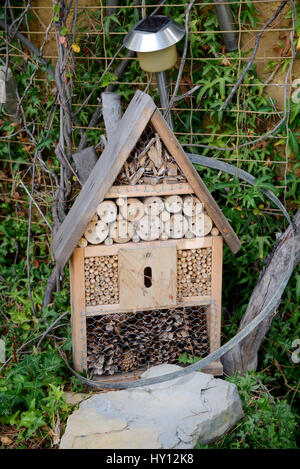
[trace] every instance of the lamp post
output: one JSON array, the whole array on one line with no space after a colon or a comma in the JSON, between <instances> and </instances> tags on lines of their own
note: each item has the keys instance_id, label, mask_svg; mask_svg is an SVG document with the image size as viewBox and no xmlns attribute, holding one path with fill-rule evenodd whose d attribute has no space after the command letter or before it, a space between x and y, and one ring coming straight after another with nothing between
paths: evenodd
<instances>
[{"instance_id":1,"label":"lamp post","mask_svg":"<svg viewBox=\"0 0 300 469\"><path fill-rule=\"evenodd\" d=\"M214 7L218 21L221 31L228 31L222 33L223 38L227 51L232 51L237 50L238 46L237 35L235 31L235 23L231 8L229 4L222 4L223 0L213 0L215 4Z\"/></svg>"},{"instance_id":2,"label":"lamp post","mask_svg":"<svg viewBox=\"0 0 300 469\"><path fill-rule=\"evenodd\" d=\"M176 63L177 57L176 43L180 41L185 33L185 29L170 18L162 15L154 15L143 19L135 25L125 38L123 43L127 49L137 52L137 55L141 69L156 74L157 82L160 96L161 108L167 109L169 101L168 96L168 85L165 71L173 67ZM173 131L173 124L171 115L169 113L168 122Z\"/></svg>"}]
</instances>

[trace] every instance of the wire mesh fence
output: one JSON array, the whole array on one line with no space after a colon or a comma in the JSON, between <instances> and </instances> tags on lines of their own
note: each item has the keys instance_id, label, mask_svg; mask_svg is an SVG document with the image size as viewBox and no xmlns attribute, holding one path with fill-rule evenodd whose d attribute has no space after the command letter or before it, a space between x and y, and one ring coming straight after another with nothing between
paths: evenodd
<instances>
[{"instance_id":1,"label":"wire mesh fence","mask_svg":"<svg viewBox=\"0 0 300 469\"><path fill-rule=\"evenodd\" d=\"M182 94L199 82L200 94L186 98L173 106L171 111L175 119L175 132L182 143L233 147L229 155L213 152L214 156L235 162L241 167L264 164L264 158L254 155L251 146L241 152L239 145L260 136L274 127L284 113L282 106L284 90L287 89L286 101L291 91L291 76L286 84L283 79L287 72L287 65L293 58L292 49L277 44L287 41L286 36L292 31L291 6L287 4L282 15L264 32L262 44L255 58L256 67L263 71L256 74L250 74L238 90L233 104L221 118L230 121L230 126L212 125L209 116L215 116L222 102L233 86L244 65L248 61L254 39L264 23L275 10L280 2L271 0L265 1L249 1L221 2L232 7L236 24L235 33L237 37L238 51L226 53L222 38L222 33L213 14L214 2L195 2L192 9L189 28L190 40L184 72L180 84ZM151 2L129 2L113 9L113 16L105 16L110 7L97 0L85 4L78 2L76 37L82 52L71 60L78 71L72 78L73 91L72 105L75 110L83 105L87 92L96 81L95 68L100 76L114 55L116 45L120 46L125 35L133 24L133 20L152 13L159 6ZM48 27L53 19L53 6L35 0L29 10L25 1L9 7L16 16L27 10L26 20L19 32L34 42L37 47L44 43L44 58L51 61L54 66L57 57L54 25ZM113 81L114 89L129 97L136 87L144 89L150 78L136 66L136 57L127 57L123 49L114 63L129 62L128 69L134 68L134 73L125 72L123 76ZM274 164L286 171L288 163L287 156L282 148L287 142L286 128L282 127L278 133L270 136L270 141L280 148L279 156L272 155L268 160L268 164ZM80 130L95 134L95 140L104 131L102 121L91 127L84 125L83 118L73 129L72 150L76 150L78 141L77 136ZM186 2L165 3L158 13L170 15L182 21L186 8ZM29 61L36 62L36 58L29 56L22 46L11 43L8 57L12 61ZM30 142L20 134L0 137L5 144L22 145L29 151ZM253 88L256 98L267 89L271 95L267 105L260 106L246 97ZM33 76L32 84L44 90L47 78L38 73ZM94 96L91 102L85 103L83 114L90 115L99 104ZM208 67L216 67L216 83L206 81ZM169 73L170 95L174 89L178 67ZM34 115L36 134L40 135L44 125L39 115ZM213 100L205 100L204 88L216 98L213 108ZM157 98L156 82L152 82L149 92ZM11 160L8 155L2 154L1 161L8 164ZM6 52L4 41L0 56L5 62ZM24 159L21 165L31 165L30 161ZM5 42L5 32L1 31L1 37ZM128 99L123 99L126 107ZM40 204L45 204L45 200L40 200ZM211 154L209 147L205 152ZM23 198L17 203L22 204Z\"/></svg>"},{"instance_id":2,"label":"wire mesh fence","mask_svg":"<svg viewBox=\"0 0 300 469\"><path fill-rule=\"evenodd\" d=\"M53 201L58 199L62 186L65 193L65 199L61 204L60 220L81 189L73 171L72 153L85 146L98 145L105 130L101 112L101 92L107 90L120 93L124 111L136 89L146 90L160 107L156 79L140 69L136 57L121 46L126 34L138 20L156 11L160 14L164 14L185 25L188 2L183 1L171 2L127 1L113 8L101 0L70 2L61 1L53 3L68 9L68 18L60 23L54 20L58 14L50 2L17 0L6 1L1 8L0 27L0 60L2 65L9 65L17 80L19 95L19 122L12 122L2 105L0 136L2 170L1 175L3 200L10 211L10 218L21 223L30 221L35 227L30 238L41 247L39 257L52 262L50 230L33 203L37 204L50 224L54 223L57 215L53 209ZM178 61L175 67L167 72L170 98L176 91L176 99L170 100L175 134L186 151L228 161L260 178L268 178L284 200L288 190L287 175L295 161L294 140L298 138L297 130L291 135L288 122L292 81L300 75L299 60L295 60L296 55L294 35L296 18L294 1L288 1L276 19L264 30L265 25L278 8L280 2L272 0L235 1L219 2L230 6L235 22L233 31L236 36L237 50L228 53L224 44L223 34L230 30L220 29L214 9L214 2L193 2L188 21L188 41L186 50L184 40L178 43ZM257 35L263 31L253 63L226 110L221 108L251 56ZM55 66L63 79L59 83L68 87L63 99L55 75ZM264 213L277 215L278 210L268 205ZM31 42L38 54L28 47L22 36ZM6 208L0 212L1 220L8 217ZM220 175L220 183L232 183ZM181 71L181 59L186 51L186 57ZM21 187L21 179L31 195ZM244 206L243 211L252 210L252 206ZM189 93L194 87L198 87L193 93ZM57 150L63 150L58 158Z\"/></svg>"}]
</instances>

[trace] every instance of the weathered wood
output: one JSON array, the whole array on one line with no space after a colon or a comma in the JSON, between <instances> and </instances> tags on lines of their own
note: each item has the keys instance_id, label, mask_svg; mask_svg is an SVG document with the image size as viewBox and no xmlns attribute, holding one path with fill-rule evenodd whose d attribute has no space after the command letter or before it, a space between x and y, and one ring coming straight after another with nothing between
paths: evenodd
<instances>
[{"instance_id":1,"label":"weathered wood","mask_svg":"<svg viewBox=\"0 0 300 469\"><path fill-rule=\"evenodd\" d=\"M98 156L93 146L84 149L72 155L75 167L79 180L82 185L86 182L98 159Z\"/></svg>"},{"instance_id":2,"label":"weathered wood","mask_svg":"<svg viewBox=\"0 0 300 469\"><path fill-rule=\"evenodd\" d=\"M214 376L222 376L223 374L223 368L222 364L220 360L215 360L217 361L214 361L209 365L201 369L201 372L210 374Z\"/></svg>"},{"instance_id":3,"label":"weathered wood","mask_svg":"<svg viewBox=\"0 0 300 469\"><path fill-rule=\"evenodd\" d=\"M203 212L204 209L203 205L196 197L188 195L183 198L183 212L185 216L191 217Z\"/></svg>"},{"instance_id":4,"label":"weathered wood","mask_svg":"<svg viewBox=\"0 0 300 469\"><path fill-rule=\"evenodd\" d=\"M110 304L106 305L86 306L86 314L90 317L109 314L114 313L122 313L126 312L126 313L134 311L144 311L144 306L140 307L131 308L122 308L120 304ZM200 296L187 297L183 298L179 301L178 299L175 307L207 306L211 305L211 297L206 295ZM157 306L147 308L153 310L157 309Z\"/></svg>"},{"instance_id":5,"label":"weathered wood","mask_svg":"<svg viewBox=\"0 0 300 469\"><path fill-rule=\"evenodd\" d=\"M105 196L106 199L114 198L131 197L156 196L164 195L181 194L192 194L193 190L191 186L187 183L177 183L173 184L155 184L157 185L144 184L132 187L128 185L122 186L112 186L109 190Z\"/></svg>"},{"instance_id":6,"label":"weathered wood","mask_svg":"<svg viewBox=\"0 0 300 469\"><path fill-rule=\"evenodd\" d=\"M88 225L84 233L84 235L87 241L92 244L99 244L103 242L107 236L108 234L108 228L107 224L100 220L96 221L91 221Z\"/></svg>"},{"instance_id":7,"label":"weathered wood","mask_svg":"<svg viewBox=\"0 0 300 469\"><path fill-rule=\"evenodd\" d=\"M81 248L86 247L88 244L88 240L87 242L86 238L82 237L79 241L77 246Z\"/></svg>"},{"instance_id":8,"label":"weathered wood","mask_svg":"<svg viewBox=\"0 0 300 469\"><path fill-rule=\"evenodd\" d=\"M157 149L157 145L153 146L149 148L148 155L148 156L150 159L154 164L156 169L160 169L161 166L163 162L161 155L161 151L160 154Z\"/></svg>"},{"instance_id":9,"label":"weathered wood","mask_svg":"<svg viewBox=\"0 0 300 469\"><path fill-rule=\"evenodd\" d=\"M173 213L177 213L182 212L183 205L183 201L181 197L178 195L172 195L165 198L165 207L168 212Z\"/></svg>"},{"instance_id":10,"label":"weathered wood","mask_svg":"<svg viewBox=\"0 0 300 469\"><path fill-rule=\"evenodd\" d=\"M176 305L176 293L177 289L176 272L176 246L167 246L169 247L139 248L134 250L120 249L119 254L120 290L120 304L121 308L130 308L134 309L139 308L158 308Z\"/></svg>"},{"instance_id":11,"label":"weathered wood","mask_svg":"<svg viewBox=\"0 0 300 469\"><path fill-rule=\"evenodd\" d=\"M253 291L245 313L238 329L241 330L249 324L265 307L271 300L278 291L278 289L286 275L287 267L290 261L291 256L292 240L291 229L290 226L280 238L273 251L266 260L264 268ZM281 298L278 298L276 305L269 313L268 317L241 342L236 346L232 350L222 357L222 361L225 373L229 375L239 371L243 374L249 370L255 370L257 366L257 357L258 351L271 325L272 320L280 303ZM295 242L296 246L294 264L294 269L300 261L300 209L293 219L293 224L295 232Z\"/></svg>"},{"instance_id":12,"label":"weathered wood","mask_svg":"<svg viewBox=\"0 0 300 469\"><path fill-rule=\"evenodd\" d=\"M121 98L119 94L111 92L101 92L102 106L102 111L106 130L107 140L109 141L112 137L117 126L122 117L122 111L120 99Z\"/></svg>"},{"instance_id":13,"label":"weathered wood","mask_svg":"<svg viewBox=\"0 0 300 469\"><path fill-rule=\"evenodd\" d=\"M120 221L113 222L110 227L110 231L109 234L111 238L112 238L114 242L123 244L124 243L128 243L131 239L134 233L134 229L132 223L126 220L118 220Z\"/></svg>"},{"instance_id":14,"label":"weathered wood","mask_svg":"<svg viewBox=\"0 0 300 469\"><path fill-rule=\"evenodd\" d=\"M137 172L130 177L130 185L134 186L140 179L144 173L144 168L139 168Z\"/></svg>"},{"instance_id":15,"label":"weathered wood","mask_svg":"<svg viewBox=\"0 0 300 469\"><path fill-rule=\"evenodd\" d=\"M212 262L211 285L211 295L212 301L207 319L209 332L210 348L210 352L217 350L221 344L221 317L222 295L222 280L223 238L219 236L212 238Z\"/></svg>"},{"instance_id":16,"label":"weathered wood","mask_svg":"<svg viewBox=\"0 0 300 469\"><path fill-rule=\"evenodd\" d=\"M165 222L165 224L164 229L167 235L172 238L183 238L185 234L188 230L188 222L184 215L178 213L173 215L172 215L169 220Z\"/></svg>"},{"instance_id":17,"label":"weathered wood","mask_svg":"<svg viewBox=\"0 0 300 469\"><path fill-rule=\"evenodd\" d=\"M204 203L206 210L220 231L225 241L233 252L236 253L239 249L241 244L240 241L219 207L197 172L181 147L173 133L168 126L158 109L157 109L151 118L150 122L156 132L158 132L164 144L169 152L173 157L192 187L195 193L202 203Z\"/></svg>"},{"instance_id":18,"label":"weathered wood","mask_svg":"<svg viewBox=\"0 0 300 469\"><path fill-rule=\"evenodd\" d=\"M176 177L177 175L177 165L174 163L168 163L167 166L167 175L171 177Z\"/></svg>"},{"instance_id":19,"label":"weathered wood","mask_svg":"<svg viewBox=\"0 0 300 469\"><path fill-rule=\"evenodd\" d=\"M157 196L152 196L144 199L145 210L146 214L152 216L156 216L160 214L164 209L164 204L163 199Z\"/></svg>"},{"instance_id":20,"label":"weathered wood","mask_svg":"<svg viewBox=\"0 0 300 469\"><path fill-rule=\"evenodd\" d=\"M169 211L163 210L159 215L160 218L162 222L166 222L166 221L170 220L171 215Z\"/></svg>"},{"instance_id":21,"label":"weathered wood","mask_svg":"<svg viewBox=\"0 0 300 469\"><path fill-rule=\"evenodd\" d=\"M94 168L67 216L54 237L53 244L53 252L59 267L63 268L76 246L89 221L95 212L98 204L103 200L105 195L108 191L143 131L155 109L155 105L152 99L147 95L139 91L137 91L128 108Z\"/></svg>"}]
</instances>

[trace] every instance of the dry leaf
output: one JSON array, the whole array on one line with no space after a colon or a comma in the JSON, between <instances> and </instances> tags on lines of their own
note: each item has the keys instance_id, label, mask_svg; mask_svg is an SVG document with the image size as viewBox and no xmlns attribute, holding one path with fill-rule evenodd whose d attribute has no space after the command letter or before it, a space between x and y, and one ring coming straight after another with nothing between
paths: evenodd
<instances>
[{"instance_id":1,"label":"dry leaf","mask_svg":"<svg viewBox=\"0 0 300 469\"><path fill-rule=\"evenodd\" d=\"M227 66L231 66L231 64L228 58L226 57L224 57L221 62L221 64Z\"/></svg>"},{"instance_id":2,"label":"dry leaf","mask_svg":"<svg viewBox=\"0 0 300 469\"><path fill-rule=\"evenodd\" d=\"M66 45L66 37L64 36L60 36L59 39L60 44L67 46Z\"/></svg>"},{"instance_id":3,"label":"dry leaf","mask_svg":"<svg viewBox=\"0 0 300 469\"><path fill-rule=\"evenodd\" d=\"M75 43L73 43L71 47L72 47L72 48L75 53L79 53L80 51L80 47Z\"/></svg>"}]
</instances>

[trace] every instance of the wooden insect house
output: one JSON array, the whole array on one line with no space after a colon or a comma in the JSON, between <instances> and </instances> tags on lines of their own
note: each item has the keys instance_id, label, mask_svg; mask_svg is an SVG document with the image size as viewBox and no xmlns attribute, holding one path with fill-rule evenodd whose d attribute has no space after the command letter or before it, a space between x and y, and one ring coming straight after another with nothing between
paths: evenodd
<instances>
[{"instance_id":1,"label":"wooden insect house","mask_svg":"<svg viewBox=\"0 0 300 469\"><path fill-rule=\"evenodd\" d=\"M201 358L220 346L222 269L222 249L223 239L234 253L240 248L239 240L205 185L152 100L147 94L137 91L114 133L91 172L80 193L54 239L54 254L61 269L70 259L70 274L72 313L73 357L74 366L77 371L86 370L90 376L117 380L129 375L136 376L149 366L165 363L177 363L182 353ZM222 363L214 362L207 371L222 375Z\"/></svg>"}]
</instances>

